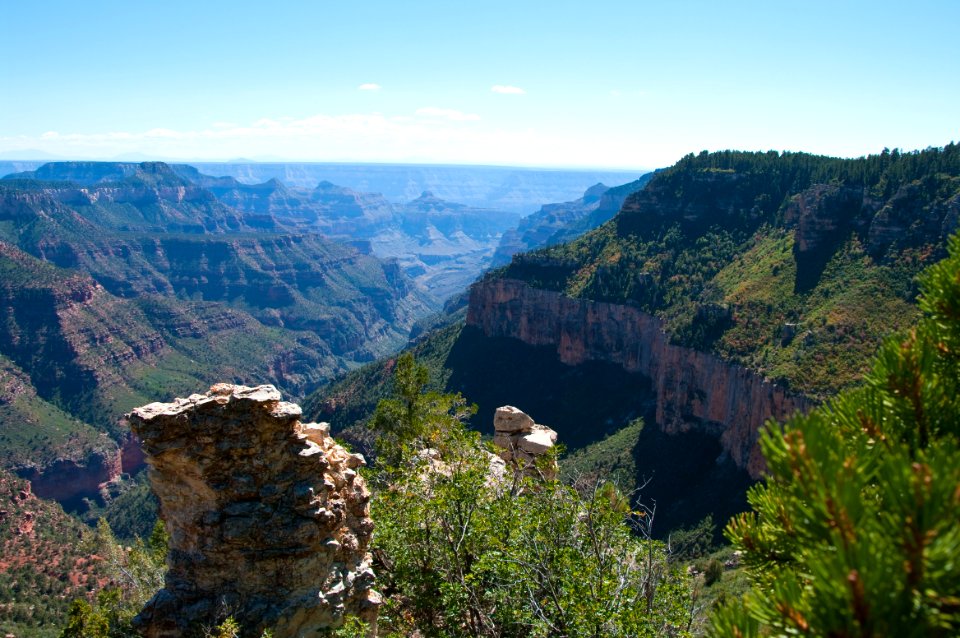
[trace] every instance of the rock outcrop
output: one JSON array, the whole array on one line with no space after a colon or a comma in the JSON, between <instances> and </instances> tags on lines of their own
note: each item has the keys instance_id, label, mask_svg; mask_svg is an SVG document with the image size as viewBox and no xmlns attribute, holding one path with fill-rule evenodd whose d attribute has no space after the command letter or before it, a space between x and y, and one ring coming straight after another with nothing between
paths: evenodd
<instances>
[{"instance_id":1,"label":"rock outcrop","mask_svg":"<svg viewBox=\"0 0 960 638\"><path fill-rule=\"evenodd\" d=\"M521 281L491 278L472 287L467 323L478 328L488 337L511 337L530 345L554 347L561 361L572 366L589 361L603 361L619 365L628 372L637 372L650 379L656 402L656 423L668 433L679 433L695 428L719 437L724 450L738 466L757 479L764 471L764 462L757 443L757 434L766 419L783 417L797 410L808 410L813 402L765 379L751 370L725 361L714 355L671 344L658 319L630 306L574 299L552 291L534 288Z\"/></svg>"},{"instance_id":2,"label":"rock outcrop","mask_svg":"<svg viewBox=\"0 0 960 638\"><path fill-rule=\"evenodd\" d=\"M105 445L104 449L90 451L87 456L78 459L70 458L58 458L52 462L39 466L32 465L15 467L14 471L19 477L30 481L34 492L38 497L55 500L67 510L83 511L87 509L84 499L95 501L100 498L102 489L120 476L122 469L122 458L120 450L114 445L110 447Z\"/></svg>"},{"instance_id":3,"label":"rock outcrop","mask_svg":"<svg viewBox=\"0 0 960 638\"><path fill-rule=\"evenodd\" d=\"M652 174L647 174L639 179L611 189L600 182L586 190L581 198L570 202L545 204L536 212L520 220L517 228L505 231L490 264L494 267L510 263L512 255L570 241L612 219L620 209L628 195L641 189L649 180Z\"/></svg>"},{"instance_id":4,"label":"rock outcrop","mask_svg":"<svg viewBox=\"0 0 960 638\"><path fill-rule=\"evenodd\" d=\"M218 384L205 394L144 406L127 415L132 428L142 439L150 477L171 540L165 588L155 595L136 619L140 631L149 638L178 637L191 628L210 626L229 614L254 635L269 627L276 638L292 638L339 626L347 614L375 623L380 598L372 588L374 580L368 546L373 528L368 505L370 493L356 469L365 463L361 455L349 453L330 438L327 424L301 424L299 406L281 401L281 394L271 385L252 387Z\"/></svg>"},{"instance_id":5,"label":"rock outcrop","mask_svg":"<svg viewBox=\"0 0 960 638\"><path fill-rule=\"evenodd\" d=\"M494 419L494 445L499 448L499 457L509 464L515 473L537 478L552 479L556 477L558 470L556 460L546 457L557 441L557 432L547 426L536 424L532 418L517 408L509 405L497 408Z\"/></svg>"}]
</instances>

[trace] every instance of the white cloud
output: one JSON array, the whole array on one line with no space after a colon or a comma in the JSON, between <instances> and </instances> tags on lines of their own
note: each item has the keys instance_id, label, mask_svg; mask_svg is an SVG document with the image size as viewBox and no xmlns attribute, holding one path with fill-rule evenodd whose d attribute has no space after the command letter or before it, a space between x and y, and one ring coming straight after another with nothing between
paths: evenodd
<instances>
[{"instance_id":1,"label":"white cloud","mask_svg":"<svg viewBox=\"0 0 960 638\"><path fill-rule=\"evenodd\" d=\"M180 139L184 137L184 134L178 131L165 128L155 128L143 133L143 136L149 138L161 138Z\"/></svg>"},{"instance_id":2,"label":"white cloud","mask_svg":"<svg viewBox=\"0 0 960 638\"><path fill-rule=\"evenodd\" d=\"M364 83L358 86L358 90L365 91L378 91L382 88L379 84L373 83Z\"/></svg>"},{"instance_id":3,"label":"white cloud","mask_svg":"<svg viewBox=\"0 0 960 638\"><path fill-rule=\"evenodd\" d=\"M47 140L56 139L59 137L59 133L56 131L48 131L41 134L41 139Z\"/></svg>"},{"instance_id":4,"label":"white cloud","mask_svg":"<svg viewBox=\"0 0 960 638\"><path fill-rule=\"evenodd\" d=\"M502 94L524 94L527 92L525 90L519 87L507 85L494 85L490 88L492 92Z\"/></svg>"},{"instance_id":5,"label":"white cloud","mask_svg":"<svg viewBox=\"0 0 960 638\"><path fill-rule=\"evenodd\" d=\"M183 161L265 156L278 157L290 161L359 161L437 163L520 164L536 166L571 165L634 165L638 160L639 140L581 132L538 130L522 127L502 127L475 114L437 107L425 107L412 114L368 113L320 114L299 118L274 115L243 124L226 126L228 122L192 129L158 128L126 131L80 132L61 132L56 136L0 136L0 153L24 149L41 151L65 157L108 159L128 152ZM664 166L666 161L645 163Z\"/></svg>"},{"instance_id":6,"label":"white cloud","mask_svg":"<svg viewBox=\"0 0 960 638\"><path fill-rule=\"evenodd\" d=\"M448 109L433 107L424 107L416 110L416 114L423 116L447 119L453 121L477 121L481 119L478 114L466 113L453 109Z\"/></svg>"}]
</instances>

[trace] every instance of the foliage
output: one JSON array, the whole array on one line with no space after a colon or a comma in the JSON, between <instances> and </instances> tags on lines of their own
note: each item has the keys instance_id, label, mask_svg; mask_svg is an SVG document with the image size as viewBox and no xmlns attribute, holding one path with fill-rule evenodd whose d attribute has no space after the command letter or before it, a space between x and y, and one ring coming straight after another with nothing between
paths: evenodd
<instances>
[{"instance_id":1,"label":"foliage","mask_svg":"<svg viewBox=\"0 0 960 638\"><path fill-rule=\"evenodd\" d=\"M91 556L87 549L92 530L64 512L59 504L34 496L30 483L0 469L0 546L2 553L0 564L0 635L11 633L21 638L55 638L62 629L71 600L77 597L90 597L107 577L105 566L98 556Z\"/></svg>"},{"instance_id":2,"label":"foliage","mask_svg":"<svg viewBox=\"0 0 960 638\"><path fill-rule=\"evenodd\" d=\"M154 593L162 587L165 570L165 561L169 538L161 520L157 522L147 542L137 538L133 546L125 547L117 542L108 524L104 519L100 519L90 548L91 552L100 555L107 564L112 582L97 593L95 606L82 599L76 599L71 604L61 638L131 638L138 635L132 625L132 620Z\"/></svg>"},{"instance_id":3,"label":"foliage","mask_svg":"<svg viewBox=\"0 0 960 638\"><path fill-rule=\"evenodd\" d=\"M794 152L756 152L724 151L711 153L704 151L697 155L689 154L674 165L658 174L658 178L669 180L673 187L682 187L688 184L691 171L726 171L764 176L759 180L772 193L788 194L818 183L840 182L871 188L878 197L889 197L902 184L939 174L960 175L960 144L951 143L941 148L929 148L921 151L905 152L886 149L879 154L853 159L844 159Z\"/></svg>"},{"instance_id":4,"label":"foliage","mask_svg":"<svg viewBox=\"0 0 960 638\"><path fill-rule=\"evenodd\" d=\"M379 402L369 426L378 433L377 451L385 463L392 464L399 462L405 457L427 448L439 448L442 454L445 446L456 442L447 440L445 435L452 430L464 429L460 425L476 412L476 407L466 405L465 400L458 394L446 394L432 391L423 392L429 380L429 371L423 366L416 364L412 353L404 352L396 360L392 377L393 397L383 399Z\"/></svg>"},{"instance_id":5,"label":"foliage","mask_svg":"<svg viewBox=\"0 0 960 638\"><path fill-rule=\"evenodd\" d=\"M100 518L104 518L119 541L123 543L133 544L137 537L148 537L156 527L158 519L158 502L150 488L147 473L145 469L130 478L112 481L110 498L102 505L98 501L87 500L88 510L82 514L81 519L94 526Z\"/></svg>"},{"instance_id":6,"label":"foliage","mask_svg":"<svg viewBox=\"0 0 960 638\"><path fill-rule=\"evenodd\" d=\"M863 388L847 392L806 416L795 416L781 428L771 423L762 434L761 444L769 469L769 481L750 490L749 499L754 511L732 520L725 533L743 553L752 578L752 590L739 602L722 607L714 619L713 634L720 636L778 635L841 636L954 636L960 631L960 572L956 568L957 549L960 545L960 332L960 238L951 238L948 257L922 276L921 322L904 336L889 339L879 350Z\"/></svg>"},{"instance_id":7,"label":"foliage","mask_svg":"<svg viewBox=\"0 0 960 638\"><path fill-rule=\"evenodd\" d=\"M601 636L684 635L690 624L690 590L686 577L668 565L665 546L649 538L654 511L630 511L626 500L611 485L598 483L585 497L558 481L536 481L514 475L509 469L503 478L494 478L492 454L480 443L479 435L464 428L465 413L460 396L423 392L427 371L407 355L397 361L394 384L398 397L381 402L372 424L384 433L375 482L380 488L371 513L377 522L373 543L382 590L386 595L380 628L391 635L458 636Z\"/></svg>"},{"instance_id":8,"label":"foliage","mask_svg":"<svg viewBox=\"0 0 960 638\"><path fill-rule=\"evenodd\" d=\"M710 586L720 581L723 575L724 567L720 561L714 558L710 558L704 565L704 584Z\"/></svg>"},{"instance_id":9,"label":"foliage","mask_svg":"<svg viewBox=\"0 0 960 638\"><path fill-rule=\"evenodd\" d=\"M793 389L822 399L856 384L864 372L863 362L890 330L906 327L915 319L913 276L943 255L942 229L950 226L948 210L960 190L960 144L911 153L893 151L858 159L839 159L799 153L744 153L731 151L690 155L654 176L645 190L631 197L615 219L574 242L517 256L508 267L487 276L520 279L535 287L561 291L572 296L635 306L662 319L674 342L715 353L791 385ZM797 195L815 185L842 188L858 197L850 206L831 201L823 204L826 221L830 237L818 239L817 258L800 257L795 243ZM887 244L877 239L887 227L908 229ZM790 339L793 328L802 338Z\"/></svg>"},{"instance_id":10,"label":"foliage","mask_svg":"<svg viewBox=\"0 0 960 638\"><path fill-rule=\"evenodd\" d=\"M372 436L366 425L380 400L389 396L395 357L372 362L339 377L310 394L302 404L305 418L329 422L334 433L364 453L373 452ZM437 329L408 347L419 363L428 367L430 380L427 387L433 390L442 390L450 375L450 370L445 368L445 361L461 333L463 326L462 321Z\"/></svg>"},{"instance_id":11,"label":"foliage","mask_svg":"<svg viewBox=\"0 0 960 638\"><path fill-rule=\"evenodd\" d=\"M715 548L714 539L716 532L716 526L712 515L708 515L696 524L688 527L681 527L670 532L669 543L672 557L676 560L687 560L701 558L709 553Z\"/></svg>"},{"instance_id":12,"label":"foliage","mask_svg":"<svg viewBox=\"0 0 960 638\"><path fill-rule=\"evenodd\" d=\"M233 617L227 617L224 621L217 626L212 632L206 632L206 638L238 638L240 634L240 626Z\"/></svg>"},{"instance_id":13,"label":"foliage","mask_svg":"<svg viewBox=\"0 0 960 638\"><path fill-rule=\"evenodd\" d=\"M632 450L637 444L644 425L642 418L637 418L619 430L603 439L576 451L561 460L561 470L568 481L584 479L591 482L599 478L612 482L625 492L632 493L639 487L636 483L638 472Z\"/></svg>"}]
</instances>

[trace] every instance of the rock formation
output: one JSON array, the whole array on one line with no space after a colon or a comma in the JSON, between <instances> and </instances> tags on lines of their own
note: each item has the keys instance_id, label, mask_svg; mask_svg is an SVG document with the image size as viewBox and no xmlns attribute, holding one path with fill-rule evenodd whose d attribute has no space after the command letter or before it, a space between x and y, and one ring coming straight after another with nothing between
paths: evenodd
<instances>
[{"instance_id":1,"label":"rock formation","mask_svg":"<svg viewBox=\"0 0 960 638\"><path fill-rule=\"evenodd\" d=\"M530 345L555 347L561 362L574 366L589 361L603 361L616 364L629 372L637 372L651 380L656 402L656 423L669 434L697 427L719 438L724 449L738 466L758 478L764 470L763 458L756 441L760 426L770 417L781 418L798 409L808 410L814 403L791 393L748 369L725 361L714 355L671 344L658 319L630 306L573 299L556 292L534 288L518 280L493 279L480 282L472 287L467 324L478 327L487 337L512 337Z\"/></svg>"},{"instance_id":2,"label":"rock formation","mask_svg":"<svg viewBox=\"0 0 960 638\"><path fill-rule=\"evenodd\" d=\"M504 232L491 263L492 267L509 264L513 255L543 247L568 242L611 219L620 209L628 195L641 189L652 178L652 173L627 184L611 188L599 183L586 190L581 198L570 202L545 204L536 212L520 220L518 227Z\"/></svg>"},{"instance_id":3,"label":"rock formation","mask_svg":"<svg viewBox=\"0 0 960 638\"><path fill-rule=\"evenodd\" d=\"M330 438L327 424L301 424L299 406L281 401L281 394L271 385L252 387L217 384L206 394L143 406L128 415L132 429L141 437L151 480L170 539L165 588L155 595L134 622L147 638L178 637L191 628L210 626L229 615L254 635L269 627L276 638L303 636L340 625L347 614L375 623L380 598L372 588L374 578L367 549L373 528L368 505L370 494L356 469L365 463L362 455L349 453Z\"/></svg>"},{"instance_id":4,"label":"rock formation","mask_svg":"<svg viewBox=\"0 0 960 638\"><path fill-rule=\"evenodd\" d=\"M531 417L517 408L509 405L497 408L494 419L495 434L493 444L500 449L499 456L512 467L514 472L528 476L551 479L556 477L558 469L555 459L541 462L557 442L557 432L546 426L535 423Z\"/></svg>"}]
</instances>

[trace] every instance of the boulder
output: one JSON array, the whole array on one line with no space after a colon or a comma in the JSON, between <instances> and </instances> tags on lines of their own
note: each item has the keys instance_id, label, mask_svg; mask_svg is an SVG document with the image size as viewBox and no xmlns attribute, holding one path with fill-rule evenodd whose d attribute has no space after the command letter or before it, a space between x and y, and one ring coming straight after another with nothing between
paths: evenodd
<instances>
[{"instance_id":1,"label":"boulder","mask_svg":"<svg viewBox=\"0 0 960 638\"><path fill-rule=\"evenodd\" d=\"M494 424L494 428L497 433L505 432L510 433L525 431L530 431L534 423L533 419L516 407L507 405L499 408L495 411Z\"/></svg>"},{"instance_id":2,"label":"boulder","mask_svg":"<svg viewBox=\"0 0 960 638\"><path fill-rule=\"evenodd\" d=\"M539 460L553 448L557 440L557 433L549 427L535 423L532 418L514 406L503 406L496 410L494 421L495 431L493 441L494 446L499 448L498 455L506 463L511 465L515 474L519 474L546 479L551 479L556 476L558 469L555 461L545 464Z\"/></svg>"}]
</instances>

